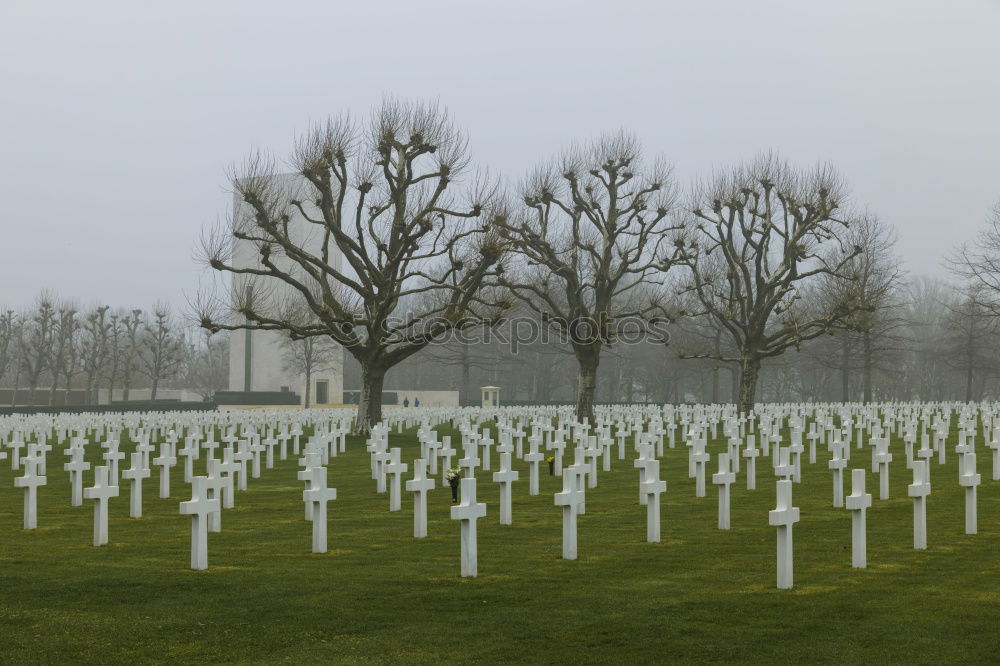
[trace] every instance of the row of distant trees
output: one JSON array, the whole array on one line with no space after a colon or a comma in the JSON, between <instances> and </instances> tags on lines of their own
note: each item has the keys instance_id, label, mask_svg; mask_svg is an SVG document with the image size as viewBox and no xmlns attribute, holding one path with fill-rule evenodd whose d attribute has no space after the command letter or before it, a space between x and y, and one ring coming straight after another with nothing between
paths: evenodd
<instances>
[{"instance_id":1,"label":"row of distant trees","mask_svg":"<svg viewBox=\"0 0 1000 666\"><path fill-rule=\"evenodd\" d=\"M96 404L99 389L107 389L110 397L118 390L124 400L129 400L131 390L149 388L153 400L166 383L173 387L196 389L206 399L225 386L228 379L228 342L225 336L211 336L184 328L167 304L158 303L148 310L122 308L114 309L106 305L83 307L43 292L31 307L20 311L0 310L0 386L12 390L11 403L15 403L19 391L27 391L29 404L61 404L70 390L82 391L84 404Z\"/></svg>"},{"instance_id":2,"label":"row of distant trees","mask_svg":"<svg viewBox=\"0 0 1000 666\"><path fill-rule=\"evenodd\" d=\"M283 331L293 339L323 338L339 344L353 358L362 390L355 429L363 434L381 418L380 397L389 370L419 365L417 356L442 357L442 341L475 330L492 330L525 313L562 340L556 352L572 359L576 379L550 388L573 387L577 417L592 419L603 359L623 355L618 324L624 320L641 321L656 329L670 324L673 356L712 369L713 385L724 368L733 375L731 398L745 414L754 407L764 370L811 352L818 366L840 371L843 397L860 377L860 399L873 399L879 370L904 343L906 295L892 237L874 215L850 200L844 182L831 166L795 167L772 154L713 172L710 177L682 188L664 159L644 160L638 139L621 132L570 149L531 170L514 187L472 166L466 138L439 106L388 101L373 110L365 124L343 115L304 133L288 162L305 184L293 194L274 186L281 168L270 156L257 152L231 174L239 208L203 245L206 264L237 282L235 302L229 289L199 299L200 324L210 332L245 328ZM967 284L980 283L948 308L1000 309L999 303L979 292L1000 293L1000 278L983 278L1000 264L990 256L958 256ZM479 350L460 340L454 353L466 369ZM305 247L297 221L324 240L318 251ZM803 383L799 362L781 383ZM254 261L248 264L236 245L253 248ZM632 387L642 370L616 383ZM645 368L664 368L661 352ZM972 396L975 370L969 370L967 394ZM995 254L1000 254L1000 227L993 236ZM953 353L941 363L959 364ZM669 369L657 375L669 384Z\"/></svg>"},{"instance_id":3,"label":"row of distant trees","mask_svg":"<svg viewBox=\"0 0 1000 666\"><path fill-rule=\"evenodd\" d=\"M1000 325L967 289L941 279L901 277L887 306L878 312L878 325L866 329L841 328L803 344L800 348L762 363L757 397L764 402L806 401L967 400L1000 399ZM481 385L502 386L502 399L509 403L566 403L575 399L577 370L571 350L564 344L521 344L513 354L510 346L496 337L488 341L469 344L450 343L431 347L394 368L386 385L388 389L414 387L442 390L460 388L462 404L477 404ZM698 355L725 344L725 339L707 318L690 318L671 327L671 344L615 344L607 349L597 376L597 402L671 402L732 403L738 395L739 366ZM345 385L356 385L361 380L356 365L345 366Z\"/></svg>"}]
</instances>

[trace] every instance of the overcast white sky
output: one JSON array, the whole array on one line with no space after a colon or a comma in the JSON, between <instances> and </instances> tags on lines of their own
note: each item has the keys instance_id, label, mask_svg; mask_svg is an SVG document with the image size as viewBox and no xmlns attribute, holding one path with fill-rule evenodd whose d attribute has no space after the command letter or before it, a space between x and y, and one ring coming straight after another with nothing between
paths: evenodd
<instances>
[{"instance_id":1,"label":"overcast white sky","mask_svg":"<svg viewBox=\"0 0 1000 666\"><path fill-rule=\"evenodd\" d=\"M256 146L284 155L307 124L344 109L361 114L387 94L440 100L469 132L475 159L513 179L571 142L623 127L638 133L649 154L662 153L675 165L682 182L771 148L803 166L828 159L850 183L854 200L899 230L899 250L912 273L940 273L939 258L957 242L973 239L992 203L1000 197L1000 0L689 0L685 2L382 0L376 2L294 1L80 1L0 0L0 305L26 306L43 287L80 301L145 306L160 298L182 305L203 272L192 259L201 228L224 215L231 202L224 171Z\"/></svg>"}]
</instances>

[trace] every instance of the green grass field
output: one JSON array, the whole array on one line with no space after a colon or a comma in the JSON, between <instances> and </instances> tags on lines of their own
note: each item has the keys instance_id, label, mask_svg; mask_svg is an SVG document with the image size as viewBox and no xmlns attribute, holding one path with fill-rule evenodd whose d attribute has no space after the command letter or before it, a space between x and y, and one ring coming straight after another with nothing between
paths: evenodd
<instances>
[{"instance_id":1,"label":"green grass field","mask_svg":"<svg viewBox=\"0 0 1000 666\"><path fill-rule=\"evenodd\" d=\"M22 530L22 489L14 489L8 460L0 465L0 660L9 663L232 662L431 663L649 663L653 662L1000 663L1000 482L990 481L989 451L979 442L979 535L964 535L964 490L957 485L957 455L951 452L944 467L932 462L927 551L912 550L912 503L905 491L911 480L899 441L893 443L892 500L878 501L877 477L869 473L868 570L850 568L850 512L831 507L831 479L824 446L815 465L805 464L794 498L803 518L795 527L795 590L775 590L775 532L766 519L776 497L769 459L758 458L758 490L747 492L742 472L733 491L731 531L716 530L717 493L710 484L705 498L694 498L694 480L687 477L687 448L667 449L661 471L669 486L663 498L662 543L645 543L646 508L640 505L632 451L586 495L586 515L579 517L579 561L561 560L561 509L552 503L561 480L543 473L541 495L528 497L527 464L516 462L522 478L514 485L513 526L498 525L498 488L488 472L479 471L479 500L488 503L488 516L479 522L479 578L459 577L459 524L449 519L450 491L440 486L430 493L429 537L412 539L412 496L404 491L403 511L388 513L388 495L377 495L362 440L350 439L347 453L331 460L329 475L339 499L330 503L329 553L314 556L292 455L250 482L248 491L236 494L236 508L222 512L222 534L209 534L209 570L190 571L190 518L179 514L178 501L190 498L180 467L174 468L172 499L158 499L157 467L144 485L144 518L128 518L128 485L112 503L108 546L92 548L92 502L73 508L61 447L49 453L48 484L40 492L38 530ZM409 463L419 452L412 431L390 437ZM844 487L849 492L849 468L870 466L868 449L853 452ZM101 450L91 444L87 458L94 462Z\"/></svg>"}]
</instances>

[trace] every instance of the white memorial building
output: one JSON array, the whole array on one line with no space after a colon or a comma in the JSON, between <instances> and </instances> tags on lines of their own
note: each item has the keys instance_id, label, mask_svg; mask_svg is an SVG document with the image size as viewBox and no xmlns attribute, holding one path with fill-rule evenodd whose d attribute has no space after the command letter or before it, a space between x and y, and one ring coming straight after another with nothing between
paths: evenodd
<instances>
[{"instance_id":1,"label":"white memorial building","mask_svg":"<svg viewBox=\"0 0 1000 666\"><path fill-rule=\"evenodd\" d=\"M305 374L288 370L284 358L286 351L282 344L286 336L279 331L235 330L230 340L229 391L290 391L298 394L301 402L305 399ZM311 377L310 403L317 405L342 403L343 350L337 347L331 362L313 370ZM322 227L306 221L294 207L289 205L286 210L290 216L290 235L297 245L318 256L322 245ZM233 239L233 265L238 268L260 268L259 252L253 242ZM289 199L301 191L305 201L312 199L308 194L312 189L302 175L284 174L275 177L274 184ZM253 286L267 292L265 297L274 302L281 302L285 298L299 300L298 292L280 280L265 278ZM272 258L278 266L294 275L301 272L293 261L279 256ZM249 288L243 275L234 274L232 282L233 295ZM234 193L234 218L248 213L248 206ZM342 260L339 250L331 242L330 249L330 263L339 271Z\"/></svg>"}]
</instances>

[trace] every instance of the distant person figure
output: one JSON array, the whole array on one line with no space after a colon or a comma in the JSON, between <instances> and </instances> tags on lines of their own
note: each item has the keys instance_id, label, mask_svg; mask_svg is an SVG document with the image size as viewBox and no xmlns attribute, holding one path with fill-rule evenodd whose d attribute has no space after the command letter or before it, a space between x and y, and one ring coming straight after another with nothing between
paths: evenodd
<instances>
[{"instance_id":1,"label":"distant person figure","mask_svg":"<svg viewBox=\"0 0 1000 666\"><path fill-rule=\"evenodd\" d=\"M409 400L408 398L404 398L403 404L404 408L409 407Z\"/></svg>"},{"instance_id":2,"label":"distant person figure","mask_svg":"<svg viewBox=\"0 0 1000 666\"><path fill-rule=\"evenodd\" d=\"M414 407L419 407L420 403L419 398L415 398L414 403Z\"/></svg>"}]
</instances>

